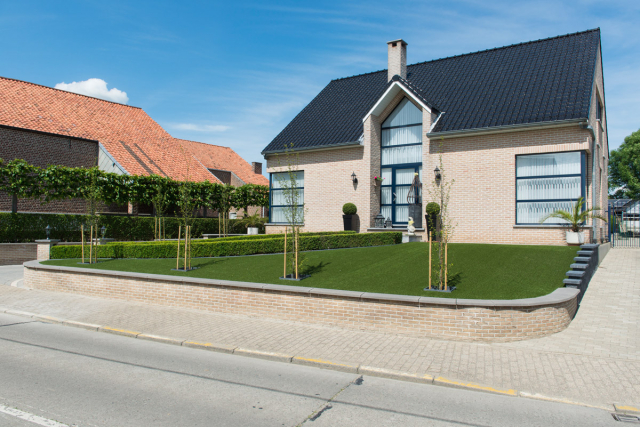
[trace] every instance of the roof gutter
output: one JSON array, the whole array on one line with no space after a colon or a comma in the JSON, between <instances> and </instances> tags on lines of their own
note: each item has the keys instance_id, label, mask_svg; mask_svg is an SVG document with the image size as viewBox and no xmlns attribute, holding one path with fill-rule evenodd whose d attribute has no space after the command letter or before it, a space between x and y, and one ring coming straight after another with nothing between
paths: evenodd
<instances>
[{"instance_id":1,"label":"roof gutter","mask_svg":"<svg viewBox=\"0 0 640 427\"><path fill-rule=\"evenodd\" d=\"M533 128L538 129L564 127L576 125L585 122L586 118L581 118L577 119L572 119L553 121L507 125L490 127L478 128L459 130L439 132L431 132L427 133L427 137L432 138L442 138L444 139L457 137L474 136L484 134L490 134L521 131L531 129Z\"/></svg>"},{"instance_id":2,"label":"roof gutter","mask_svg":"<svg viewBox=\"0 0 640 427\"><path fill-rule=\"evenodd\" d=\"M294 148L286 150L278 150L264 151L261 153L265 158L269 155L278 154L284 154L288 152L300 152L323 151L354 147L363 145L362 138L357 141L348 142L333 144L325 146L317 146Z\"/></svg>"}]
</instances>

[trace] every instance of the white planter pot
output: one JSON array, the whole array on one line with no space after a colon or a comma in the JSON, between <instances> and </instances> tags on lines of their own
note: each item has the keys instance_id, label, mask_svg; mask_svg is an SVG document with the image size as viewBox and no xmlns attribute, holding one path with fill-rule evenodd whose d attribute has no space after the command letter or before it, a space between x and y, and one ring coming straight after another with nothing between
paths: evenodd
<instances>
[{"instance_id":1,"label":"white planter pot","mask_svg":"<svg viewBox=\"0 0 640 427\"><path fill-rule=\"evenodd\" d=\"M255 235L259 234L259 228L255 227L248 227L247 230L247 234L250 235Z\"/></svg>"},{"instance_id":2,"label":"white planter pot","mask_svg":"<svg viewBox=\"0 0 640 427\"><path fill-rule=\"evenodd\" d=\"M578 232L566 231L566 242L569 244L583 244L585 241L585 236L584 232Z\"/></svg>"}]
</instances>

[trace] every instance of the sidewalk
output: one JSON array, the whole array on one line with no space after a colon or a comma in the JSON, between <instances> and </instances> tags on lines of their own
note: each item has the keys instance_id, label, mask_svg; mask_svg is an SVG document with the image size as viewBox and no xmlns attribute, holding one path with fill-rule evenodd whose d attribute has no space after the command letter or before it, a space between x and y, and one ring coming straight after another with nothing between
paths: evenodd
<instances>
[{"instance_id":1,"label":"sidewalk","mask_svg":"<svg viewBox=\"0 0 640 427\"><path fill-rule=\"evenodd\" d=\"M640 270L640 250L619 250L611 250L592 280L575 320L565 331L545 338L509 343L491 344L418 338L242 316L215 314L205 312L94 298L62 293L28 290L0 285L0 311L15 310L173 338L316 359L328 360L476 383L502 389L516 389L523 395L539 395L613 410L612 404L640 407Z\"/></svg>"}]
</instances>

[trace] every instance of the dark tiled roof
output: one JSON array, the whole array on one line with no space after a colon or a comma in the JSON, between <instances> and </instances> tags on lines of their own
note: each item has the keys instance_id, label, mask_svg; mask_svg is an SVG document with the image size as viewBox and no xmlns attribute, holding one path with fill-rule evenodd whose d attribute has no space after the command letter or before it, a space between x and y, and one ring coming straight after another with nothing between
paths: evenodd
<instances>
[{"instance_id":1,"label":"dark tiled roof","mask_svg":"<svg viewBox=\"0 0 640 427\"><path fill-rule=\"evenodd\" d=\"M443 132L511 125L587 118L600 38L599 28L587 31L410 65L407 69L407 84L430 106L444 113L432 132ZM264 153L284 150L285 144L293 143L295 149L333 145L357 141L363 133L362 119L388 87L386 70L331 81L287 126L265 149Z\"/></svg>"}]
</instances>

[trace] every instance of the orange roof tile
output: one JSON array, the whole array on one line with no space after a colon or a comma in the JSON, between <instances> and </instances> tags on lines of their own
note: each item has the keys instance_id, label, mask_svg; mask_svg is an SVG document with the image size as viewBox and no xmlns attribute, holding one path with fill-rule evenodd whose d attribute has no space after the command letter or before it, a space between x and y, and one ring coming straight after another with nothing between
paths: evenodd
<instances>
[{"instance_id":1,"label":"orange roof tile","mask_svg":"<svg viewBox=\"0 0 640 427\"><path fill-rule=\"evenodd\" d=\"M0 77L0 124L10 126L99 141L114 158L132 175L144 175L157 174L179 180L187 178L194 181L219 182L192 153L182 149L179 141L174 138L140 108L134 107L8 78Z\"/></svg>"},{"instance_id":2,"label":"orange roof tile","mask_svg":"<svg viewBox=\"0 0 640 427\"><path fill-rule=\"evenodd\" d=\"M268 179L261 174L254 173L251 165L230 148L211 144L180 139L176 139L197 158L201 161L203 165L209 169L215 169L234 172L243 182L264 185L269 185Z\"/></svg>"}]
</instances>

